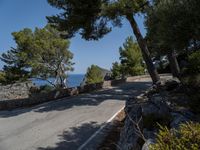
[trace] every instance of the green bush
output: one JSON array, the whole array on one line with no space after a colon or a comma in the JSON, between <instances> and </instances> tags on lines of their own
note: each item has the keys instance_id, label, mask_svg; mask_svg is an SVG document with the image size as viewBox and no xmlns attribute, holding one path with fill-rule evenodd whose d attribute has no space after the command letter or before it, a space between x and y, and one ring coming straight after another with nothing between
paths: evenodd
<instances>
[{"instance_id":1,"label":"green bush","mask_svg":"<svg viewBox=\"0 0 200 150\"><path fill-rule=\"evenodd\" d=\"M161 128L157 136L156 143L151 145L150 146L150 150L199 150L200 148L200 125L199 123L195 123L189 122L191 123L188 123L180 125L180 128L177 130L174 129L170 131L167 127L161 127Z\"/></svg>"},{"instance_id":2,"label":"green bush","mask_svg":"<svg viewBox=\"0 0 200 150\"><path fill-rule=\"evenodd\" d=\"M122 76L122 72L121 74L122 71L121 70L122 68L120 63L116 62L115 61L112 65L112 69L111 70L112 74L112 78L115 79L120 79Z\"/></svg>"},{"instance_id":3,"label":"green bush","mask_svg":"<svg viewBox=\"0 0 200 150\"><path fill-rule=\"evenodd\" d=\"M102 72L100 68L101 67L99 67L96 65L90 65L92 66L87 69L86 78L86 84L92 84L99 83L103 82L104 79L103 78Z\"/></svg>"},{"instance_id":4,"label":"green bush","mask_svg":"<svg viewBox=\"0 0 200 150\"><path fill-rule=\"evenodd\" d=\"M200 73L200 51L199 51L192 53L189 57L189 66L188 70L190 74L196 73L194 74L198 73L196 74Z\"/></svg>"},{"instance_id":5,"label":"green bush","mask_svg":"<svg viewBox=\"0 0 200 150\"><path fill-rule=\"evenodd\" d=\"M0 84L4 84L6 81L6 74L4 72L0 72Z\"/></svg>"}]
</instances>

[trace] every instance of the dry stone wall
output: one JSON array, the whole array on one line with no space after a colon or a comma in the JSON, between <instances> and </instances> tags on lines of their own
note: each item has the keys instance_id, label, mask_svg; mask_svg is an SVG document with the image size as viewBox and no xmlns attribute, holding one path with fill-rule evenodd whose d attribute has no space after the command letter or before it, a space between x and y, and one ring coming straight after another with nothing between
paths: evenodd
<instances>
[{"instance_id":1,"label":"dry stone wall","mask_svg":"<svg viewBox=\"0 0 200 150\"><path fill-rule=\"evenodd\" d=\"M27 107L28 107L42 103L55 100L62 98L80 94L94 91L99 90L103 88L107 88L111 86L113 86L126 82L125 78L124 80L119 80L107 81L100 83L93 84L87 85L80 87L69 88L58 91L55 90L47 93L34 93L30 94L29 92L30 88L34 86L33 84L28 82L24 83L19 83L11 85L4 86L0 86L0 110L11 110L16 108Z\"/></svg>"},{"instance_id":2,"label":"dry stone wall","mask_svg":"<svg viewBox=\"0 0 200 150\"><path fill-rule=\"evenodd\" d=\"M30 82L25 82L23 83L16 83L11 85L1 86L0 87L0 101L8 100L21 99L28 98L30 93L29 92L30 87L31 87L35 86Z\"/></svg>"}]
</instances>

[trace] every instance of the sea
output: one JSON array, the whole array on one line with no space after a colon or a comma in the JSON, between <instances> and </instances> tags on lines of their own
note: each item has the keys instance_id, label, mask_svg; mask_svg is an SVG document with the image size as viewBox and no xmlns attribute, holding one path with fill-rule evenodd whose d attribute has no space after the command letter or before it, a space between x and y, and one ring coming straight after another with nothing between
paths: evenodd
<instances>
[{"instance_id":1,"label":"sea","mask_svg":"<svg viewBox=\"0 0 200 150\"><path fill-rule=\"evenodd\" d=\"M83 74L70 74L69 76L68 74L67 82L67 86L69 87L73 87L80 86L80 85L83 80L85 75ZM37 86L38 86L47 85L45 84L49 85L49 83L47 81L38 79L31 79L33 83ZM50 78L48 79L52 82L54 82L55 79L54 78Z\"/></svg>"}]
</instances>

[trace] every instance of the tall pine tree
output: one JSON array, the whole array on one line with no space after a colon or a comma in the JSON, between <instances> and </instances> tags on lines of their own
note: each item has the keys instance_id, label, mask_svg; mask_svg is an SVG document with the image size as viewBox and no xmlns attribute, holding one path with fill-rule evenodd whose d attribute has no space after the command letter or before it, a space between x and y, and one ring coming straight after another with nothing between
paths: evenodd
<instances>
[{"instance_id":1,"label":"tall pine tree","mask_svg":"<svg viewBox=\"0 0 200 150\"><path fill-rule=\"evenodd\" d=\"M62 13L55 16L47 17L48 21L54 26L58 28L58 29L62 31L66 31L66 34L63 34L64 37L72 37L77 33L81 33L82 37L88 40L92 39L97 40L102 37L106 34L111 31L112 27L111 24L115 27L122 27L122 20L125 18L130 24L133 30L134 35L135 35L139 45L142 52L143 58L146 63L149 73L154 83L156 83L160 80L157 71L154 66L145 40L142 35L134 18L134 15L143 11L145 6L149 2L146 0L64 0L66 1L60 0L48 0L49 4L57 8L62 10Z\"/></svg>"}]
</instances>

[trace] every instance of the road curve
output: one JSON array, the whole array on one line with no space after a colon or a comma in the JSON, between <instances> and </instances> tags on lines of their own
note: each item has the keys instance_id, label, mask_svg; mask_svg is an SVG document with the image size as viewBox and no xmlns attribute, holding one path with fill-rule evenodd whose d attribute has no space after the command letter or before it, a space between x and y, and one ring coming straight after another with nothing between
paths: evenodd
<instances>
[{"instance_id":1,"label":"road curve","mask_svg":"<svg viewBox=\"0 0 200 150\"><path fill-rule=\"evenodd\" d=\"M135 81L130 81L125 84L112 88L90 93L77 96L76 97L66 98L59 100L42 104L34 107L9 111L0 111L0 150L76 150L96 132L100 127L104 125L106 121L110 119L118 110L124 106L126 99L130 97L139 95L143 91L148 88L151 84L150 79L146 78Z\"/></svg>"}]
</instances>

